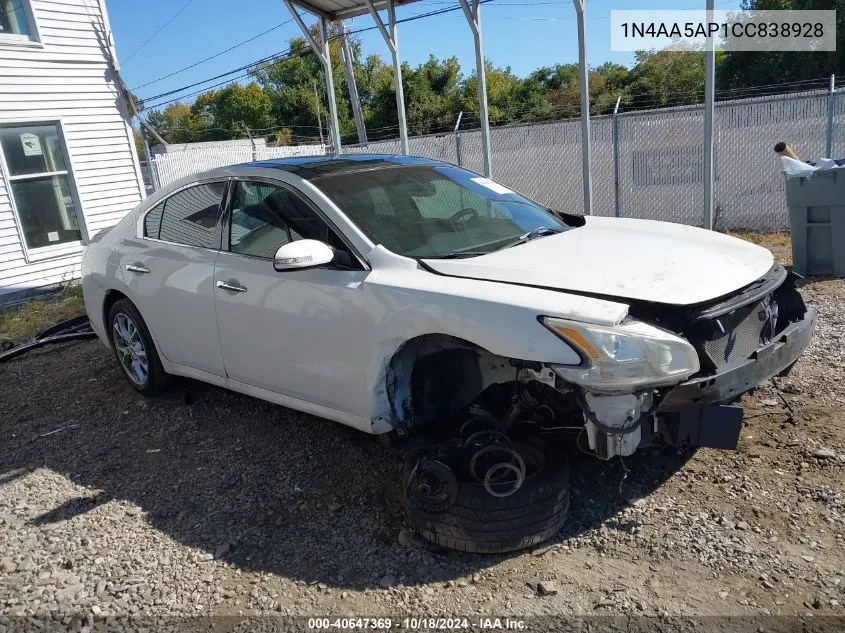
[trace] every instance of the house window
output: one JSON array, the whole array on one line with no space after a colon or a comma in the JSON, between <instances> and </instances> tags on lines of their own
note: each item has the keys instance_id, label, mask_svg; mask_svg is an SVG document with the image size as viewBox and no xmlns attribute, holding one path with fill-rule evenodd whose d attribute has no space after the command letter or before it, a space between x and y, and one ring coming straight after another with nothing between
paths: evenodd
<instances>
[{"instance_id":1,"label":"house window","mask_svg":"<svg viewBox=\"0 0 845 633\"><path fill-rule=\"evenodd\" d=\"M7 40L13 41L18 40L36 40L35 33L33 26L34 23L27 0L0 0L0 42Z\"/></svg>"},{"instance_id":2,"label":"house window","mask_svg":"<svg viewBox=\"0 0 845 633\"><path fill-rule=\"evenodd\" d=\"M58 123L0 126L0 146L4 160L4 165L27 248L32 250L81 240L81 233L72 191L72 181L67 167Z\"/></svg>"}]
</instances>

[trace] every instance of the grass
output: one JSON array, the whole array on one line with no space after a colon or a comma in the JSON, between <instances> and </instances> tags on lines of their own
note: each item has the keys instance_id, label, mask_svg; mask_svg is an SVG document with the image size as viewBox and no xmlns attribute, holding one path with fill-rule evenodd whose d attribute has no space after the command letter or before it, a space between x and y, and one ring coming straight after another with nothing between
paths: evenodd
<instances>
[{"instance_id":1,"label":"grass","mask_svg":"<svg viewBox=\"0 0 845 633\"><path fill-rule=\"evenodd\" d=\"M790 237L789 233L784 232L778 233L763 233L747 231L730 231L729 234L738 238L755 243L768 249L773 253L776 263L787 266L791 266L792 262L792 254Z\"/></svg>"},{"instance_id":2,"label":"grass","mask_svg":"<svg viewBox=\"0 0 845 633\"><path fill-rule=\"evenodd\" d=\"M0 340L10 340L14 342L21 342L32 338L41 330L58 322L81 314L85 311L81 285L76 283L68 286L57 294L44 299L34 299L21 306L4 309L0 308Z\"/></svg>"}]
</instances>

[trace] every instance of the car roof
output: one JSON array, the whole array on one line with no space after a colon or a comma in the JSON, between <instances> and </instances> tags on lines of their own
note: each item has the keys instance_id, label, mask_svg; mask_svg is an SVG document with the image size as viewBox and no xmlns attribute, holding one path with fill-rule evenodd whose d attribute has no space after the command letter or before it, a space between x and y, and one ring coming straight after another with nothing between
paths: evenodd
<instances>
[{"instance_id":1,"label":"car roof","mask_svg":"<svg viewBox=\"0 0 845 633\"><path fill-rule=\"evenodd\" d=\"M307 180L313 180L323 177L336 174L407 165L443 165L444 163L424 157L384 154L345 154L334 156L312 156L283 158L252 162L234 166L235 169L246 168L266 168L277 169L290 172Z\"/></svg>"}]
</instances>

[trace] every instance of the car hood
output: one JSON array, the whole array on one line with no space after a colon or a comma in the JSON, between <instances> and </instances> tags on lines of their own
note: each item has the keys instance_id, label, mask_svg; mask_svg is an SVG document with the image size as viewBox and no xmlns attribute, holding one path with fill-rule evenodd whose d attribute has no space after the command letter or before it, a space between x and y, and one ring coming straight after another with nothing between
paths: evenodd
<instances>
[{"instance_id":1,"label":"car hood","mask_svg":"<svg viewBox=\"0 0 845 633\"><path fill-rule=\"evenodd\" d=\"M423 259L424 263L438 273L453 276L535 286L677 305L690 305L712 300L742 288L764 275L773 265L773 256L768 250L748 242L711 231L672 223L629 219L588 217L584 226L485 255L463 259Z\"/></svg>"}]
</instances>

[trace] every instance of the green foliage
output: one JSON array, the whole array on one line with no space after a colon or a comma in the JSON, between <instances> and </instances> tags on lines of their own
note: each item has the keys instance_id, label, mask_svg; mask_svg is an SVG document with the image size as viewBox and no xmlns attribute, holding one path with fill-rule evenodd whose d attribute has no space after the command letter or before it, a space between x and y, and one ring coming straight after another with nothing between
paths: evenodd
<instances>
[{"instance_id":1,"label":"green foliage","mask_svg":"<svg viewBox=\"0 0 845 633\"><path fill-rule=\"evenodd\" d=\"M743 9L766 10L837 10L836 51L826 52L726 52L723 61L718 67L717 80L718 88L724 90L733 90L744 87L765 85L774 87L783 84L807 80L814 80L834 74L838 76L845 74L845 0L744 0Z\"/></svg>"},{"instance_id":2,"label":"green foliage","mask_svg":"<svg viewBox=\"0 0 845 633\"><path fill-rule=\"evenodd\" d=\"M321 127L324 140L330 138L324 70L305 38L290 39L290 55L251 68L249 85L234 84L201 94L191 106L177 102L149 115L149 121L171 143L244 138L250 133L281 145L317 141ZM626 110L700 103L704 93L704 55L701 50L638 51L632 68L609 62L590 69L590 110L593 115L610 114L620 97ZM845 0L745 0L746 7L761 9L800 8L814 9L839 8L838 51L834 53L717 53L717 79L722 90L818 78L834 72L845 75ZM579 65L563 64L542 67L522 78L487 61L486 68L490 125L529 121L578 117L581 110ZM474 71L465 76L457 59L432 57L415 67L403 62L401 69L409 131L413 135L452 130L459 112L464 111L463 128L479 126L478 80ZM359 39L351 40L353 71L370 141L398 136L398 126L393 66L377 54L363 55ZM331 37L329 47L342 143L358 142L341 53L340 38ZM311 36L320 45L320 32L312 27Z\"/></svg>"}]
</instances>

